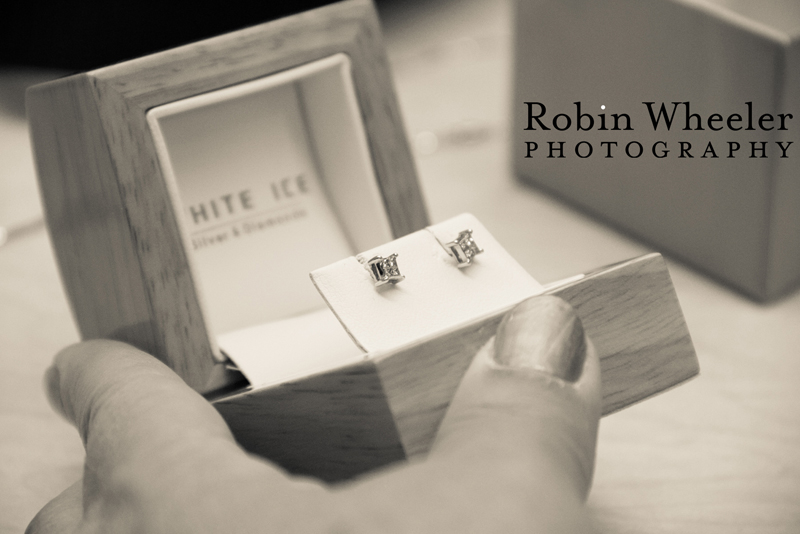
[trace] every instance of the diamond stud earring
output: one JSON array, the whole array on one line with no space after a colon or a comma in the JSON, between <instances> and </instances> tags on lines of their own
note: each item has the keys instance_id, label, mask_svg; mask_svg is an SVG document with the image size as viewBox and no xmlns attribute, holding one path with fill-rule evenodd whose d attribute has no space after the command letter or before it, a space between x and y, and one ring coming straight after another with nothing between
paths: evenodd
<instances>
[{"instance_id":1,"label":"diamond stud earring","mask_svg":"<svg viewBox=\"0 0 800 534\"><path fill-rule=\"evenodd\" d=\"M392 254L385 258L377 255L368 261L366 267L370 274L376 287L389 283L394 284L402 280L406 277L400 273L396 259L398 254Z\"/></svg>"},{"instance_id":2,"label":"diamond stud earring","mask_svg":"<svg viewBox=\"0 0 800 534\"><path fill-rule=\"evenodd\" d=\"M475 255L484 252L473 239L471 229L467 229L459 233L455 240L445 244L444 246L448 253L457 260L459 269L469 266L472 262Z\"/></svg>"}]
</instances>

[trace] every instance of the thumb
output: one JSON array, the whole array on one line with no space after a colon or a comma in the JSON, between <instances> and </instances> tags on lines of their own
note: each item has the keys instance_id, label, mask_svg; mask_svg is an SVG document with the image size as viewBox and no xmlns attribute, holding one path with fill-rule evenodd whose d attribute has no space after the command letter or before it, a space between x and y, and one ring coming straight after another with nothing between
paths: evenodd
<instances>
[{"instance_id":1,"label":"thumb","mask_svg":"<svg viewBox=\"0 0 800 534\"><path fill-rule=\"evenodd\" d=\"M601 408L601 395L599 361L575 311L561 298L540 295L525 301L508 313L501 323L493 342L489 342L477 355L460 386L441 426L430 459L439 458L490 474L497 484L511 484L528 492L543 491L554 512L565 502L584 502L590 488L594 465L596 437ZM498 472L508 478L498 481ZM533 496L541 502L542 496Z\"/></svg>"}]
</instances>

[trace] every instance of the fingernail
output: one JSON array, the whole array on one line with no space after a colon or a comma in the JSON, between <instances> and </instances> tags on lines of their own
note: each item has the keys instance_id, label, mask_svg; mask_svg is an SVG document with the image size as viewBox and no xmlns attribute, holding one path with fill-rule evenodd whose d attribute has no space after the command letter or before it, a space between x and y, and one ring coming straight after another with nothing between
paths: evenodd
<instances>
[{"instance_id":1,"label":"fingernail","mask_svg":"<svg viewBox=\"0 0 800 534\"><path fill-rule=\"evenodd\" d=\"M46 371L44 379L48 400L53 410L63 417L67 417L63 407L60 389L60 374L57 367L55 365L51 365Z\"/></svg>"},{"instance_id":2,"label":"fingernail","mask_svg":"<svg viewBox=\"0 0 800 534\"><path fill-rule=\"evenodd\" d=\"M494 360L500 365L517 368L530 368L559 378L568 382L575 382L580 378L586 355L586 343L582 323L572 307L560 298L551 296L539 296L524 301L507 314L499 326L495 339Z\"/></svg>"}]
</instances>

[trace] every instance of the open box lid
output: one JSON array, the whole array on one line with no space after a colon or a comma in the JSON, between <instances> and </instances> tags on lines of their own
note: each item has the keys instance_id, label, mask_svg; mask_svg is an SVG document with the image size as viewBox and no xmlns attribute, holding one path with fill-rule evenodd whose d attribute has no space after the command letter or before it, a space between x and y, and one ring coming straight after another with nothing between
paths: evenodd
<instances>
[{"instance_id":1,"label":"open box lid","mask_svg":"<svg viewBox=\"0 0 800 534\"><path fill-rule=\"evenodd\" d=\"M335 112L350 108L354 97L364 136L355 143L368 153L375 184L363 209L380 212L362 223L389 230L391 239L425 227L427 216L394 93L375 8L369 0L350 0L160 53L37 86L27 93L31 133L48 225L70 302L83 339L102 337L126 341L157 356L200 392L221 386L212 376L219 360L198 280L185 209L198 203L176 203L174 185L181 180L170 181L160 146L170 152L168 136L159 136L147 118L148 112L197 97L214 100L214 93L234 95L249 82L270 84L265 78L286 76L293 68L310 69L305 74L337 77L345 94ZM250 201L246 195L221 200L215 208L228 209L228 201L243 205ZM326 190L326 198L351 195L353 189L337 189L337 194ZM319 61L333 61L329 70L305 67ZM355 232L345 232L343 241L352 249ZM353 206L333 212L339 222ZM360 196L353 202L364 204L363 186L355 186ZM314 92L315 84L301 84L300 91ZM304 187L296 181L292 184L279 182L278 187ZM325 173L313 160L310 169ZM206 217L215 209L206 202ZM343 197L331 204L348 205Z\"/></svg>"}]
</instances>

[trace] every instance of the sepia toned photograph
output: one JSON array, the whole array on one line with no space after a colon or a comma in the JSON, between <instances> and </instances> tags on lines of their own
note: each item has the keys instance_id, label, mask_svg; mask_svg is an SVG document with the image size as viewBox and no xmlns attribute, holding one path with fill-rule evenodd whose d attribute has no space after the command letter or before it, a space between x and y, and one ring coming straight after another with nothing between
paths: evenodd
<instances>
[{"instance_id":1,"label":"sepia toned photograph","mask_svg":"<svg viewBox=\"0 0 800 534\"><path fill-rule=\"evenodd\" d=\"M159 2L114 4L89 1L78 5L23 5L0 26L0 534L109 533L406 533L791 534L800 531L800 46L800 2L794 0L297 0L274 4Z\"/></svg>"}]
</instances>

